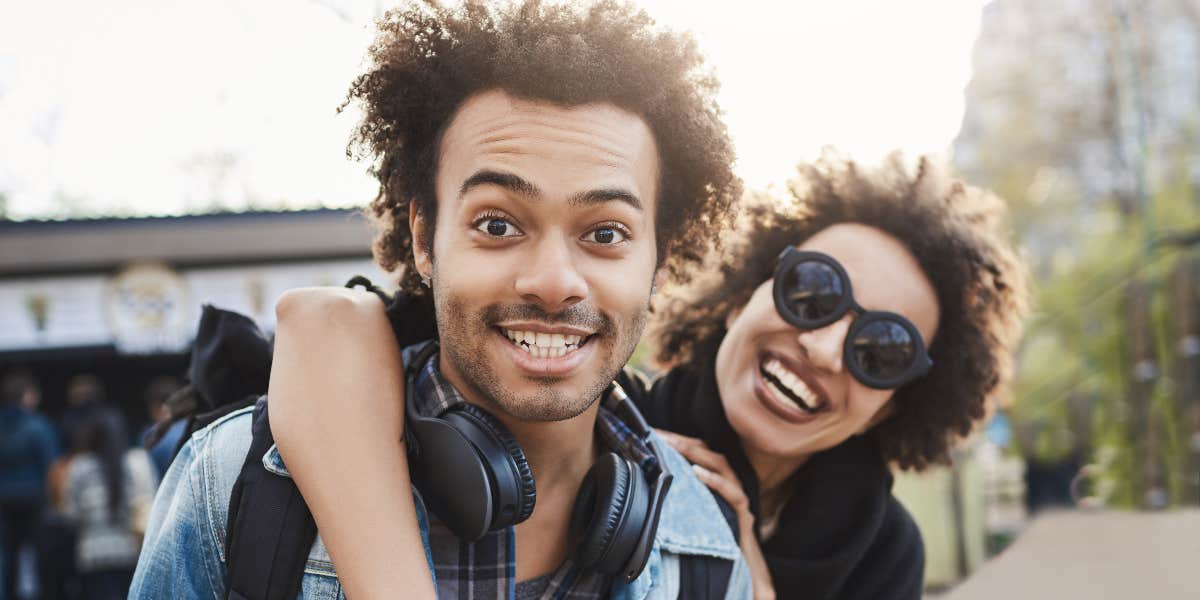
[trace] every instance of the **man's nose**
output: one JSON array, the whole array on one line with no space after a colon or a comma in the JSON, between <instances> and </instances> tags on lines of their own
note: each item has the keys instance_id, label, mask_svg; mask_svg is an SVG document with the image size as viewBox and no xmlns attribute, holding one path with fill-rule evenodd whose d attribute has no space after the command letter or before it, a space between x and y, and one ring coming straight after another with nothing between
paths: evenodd
<instances>
[{"instance_id":1,"label":"man's nose","mask_svg":"<svg viewBox=\"0 0 1200 600\"><path fill-rule=\"evenodd\" d=\"M798 336L799 342L805 351L810 363L814 368L831 373L837 373L841 371L843 366L843 352L845 339L854 316L849 312L836 322L818 329L801 331Z\"/></svg>"},{"instance_id":2,"label":"man's nose","mask_svg":"<svg viewBox=\"0 0 1200 600\"><path fill-rule=\"evenodd\" d=\"M583 300L588 294L587 282L578 269L577 260L569 241L552 237L548 237L535 246L533 253L517 275L515 283L515 291L527 302L536 303L549 312L559 311Z\"/></svg>"}]
</instances>

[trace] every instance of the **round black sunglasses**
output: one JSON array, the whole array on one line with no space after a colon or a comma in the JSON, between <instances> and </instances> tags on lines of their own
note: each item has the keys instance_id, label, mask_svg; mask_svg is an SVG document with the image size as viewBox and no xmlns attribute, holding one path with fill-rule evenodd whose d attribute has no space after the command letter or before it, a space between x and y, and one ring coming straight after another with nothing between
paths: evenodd
<instances>
[{"instance_id":1,"label":"round black sunglasses","mask_svg":"<svg viewBox=\"0 0 1200 600\"><path fill-rule=\"evenodd\" d=\"M896 389L926 374L933 365L919 331L908 319L896 313L866 310L854 300L849 277L843 267L833 258L825 254L788 247L780 255L774 275L774 300L777 311L786 322L801 330L819 329L837 321L848 311L853 310L858 314L849 327L844 344L844 364L854 378L868 387L879 389Z\"/></svg>"}]
</instances>

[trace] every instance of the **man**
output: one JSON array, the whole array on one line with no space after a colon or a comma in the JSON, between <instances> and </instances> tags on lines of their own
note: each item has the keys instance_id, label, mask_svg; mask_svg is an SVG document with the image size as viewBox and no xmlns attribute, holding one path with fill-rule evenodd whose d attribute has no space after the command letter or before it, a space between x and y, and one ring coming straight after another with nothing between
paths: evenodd
<instances>
[{"instance_id":1,"label":"man","mask_svg":"<svg viewBox=\"0 0 1200 600\"><path fill-rule=\"evenodd\" d=\"M676 452L664 450L663 461L674 476L646 567L634 581L575 567L578 540L569 535L571 509L585 474L601 451L626 452L611 442L633 423L614 423L598 402L640 339L653 284L697 258L729 218L739 184L731 172L732 150L713 98L716 88L689 38L658 31L643 13L608 1L584 9L527 2L495 10L472 2L460 9L408 5L383 17L370 70L355 81L349 96L365 108L352 148L372 158L381 191L371 207L384 228L374 247L383 268L403 267L401 292L414 296L432 295L441 349L417 367L415 397L404 399L429 418L462 401L487 410L519 443L537 485L536 505L528 519L472 542L453 539L423 508L418 488L416 510L441 597L510 596L665 598L680 594L682 558L699 555L729 563L726 597L748 597L749 581L735 540L711 496ZM163 481L130 597L217 597L225 591L226 519L231 489L248 447L251 414L242 410L196 434L181 451ZM282 298L269 397L299 395L396 394L404 385L397 348L356 348L347 322L388 324L372 294L306 289ZM355 539L329 537L314 545L300 591L303 597L333 597L340 592L324 543L328 543L342 573L388 566L389 553L355 554ZM354 480L354 466L331 454L318 464L290 463L295 470L318 470L346 484L334 499L300 481L319 528L341 515L321 511L353 496L353 509L372 516L368 498L388 497L386 492L348 493L385 482ZM289 476L279 455L296 456L284 446L261 459L272 474ZM427 577L397 581L396 594L418 595L427 589ZM380 461L391 465L402 449L379 449ZM382 425L400 421L398 410L375 420ZM271 405L272 428L287 419ZM391 489L398 504L414 500ZM406 572L411 565L392 565L391 572Z\"/></svg>"},{"instance_id":2,"label":"man","mask_svg":"<svg viewBox=\"0 0 1200 600\"><path fill-rule=\"evenodd\" d=\"M32 375L22 371L14 371L5 375L0 386L0 540L0 562L3 566L1 598L17 598L22 549L33 542L46 504L46 473L59 452L58 438L51 424L34 410L40 403L40 390Z\"/></svg>"}]
</instances>

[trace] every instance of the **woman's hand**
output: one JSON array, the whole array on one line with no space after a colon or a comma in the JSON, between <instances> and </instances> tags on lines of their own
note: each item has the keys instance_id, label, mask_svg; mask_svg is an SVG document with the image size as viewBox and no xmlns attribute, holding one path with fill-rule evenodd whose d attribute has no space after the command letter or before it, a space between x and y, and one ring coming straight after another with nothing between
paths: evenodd
<instances>
[{"instance_id":1,"label":"woman's hand","mask_svg":"<svg viewBox=\"0 0 1200 600\"><path fill-rule=\"evenodd\" d=\"M343 288L308 288L288 291L275 306L278 320L268 395L269 418L276 445L312 513L348 597L357 600L375 598L434 598L435 594L417 522L403 441L404 379L400 351L380 298L370 292Z\"/></svg>"},{"instance_id":2,"label":"woman's hand","mask_svg":"<svg viewBox=\"0 0 1200 600\"><path fill-rule=\"evenodd\" d=\"M738 518L740 534L740 546L750 571L756 600L774 600L775 592L768 569L757 540L754 516L750 510L749 500L736 475L724 456L710 449L702 440L661 430L655 431L683 456L691 462L698 478L726 501L734 510Z\"/></svg>"}]
</instances>

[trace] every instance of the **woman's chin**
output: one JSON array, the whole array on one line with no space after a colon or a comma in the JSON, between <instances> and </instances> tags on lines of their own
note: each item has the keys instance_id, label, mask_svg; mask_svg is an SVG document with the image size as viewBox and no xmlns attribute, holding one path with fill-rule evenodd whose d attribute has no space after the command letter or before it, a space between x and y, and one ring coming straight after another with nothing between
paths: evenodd
<instances>
[{"instance_id":1,"label":"woman's chin","mask_svg":"<svg viewBox=\"0 0 1200 600\"><path fill-rule=\"evenodd\" d=\"M731 411L728 405L726 409L729 423L741 441L741 445L747 450L784 459L801 458L812 453L813 442L804 427L784 423L772 414L757 410L745 410L749 408L759 408L753 405L741 404L741 410ZM758 402L751 396L746 404Z\"/></svg>"}]
</instances>

